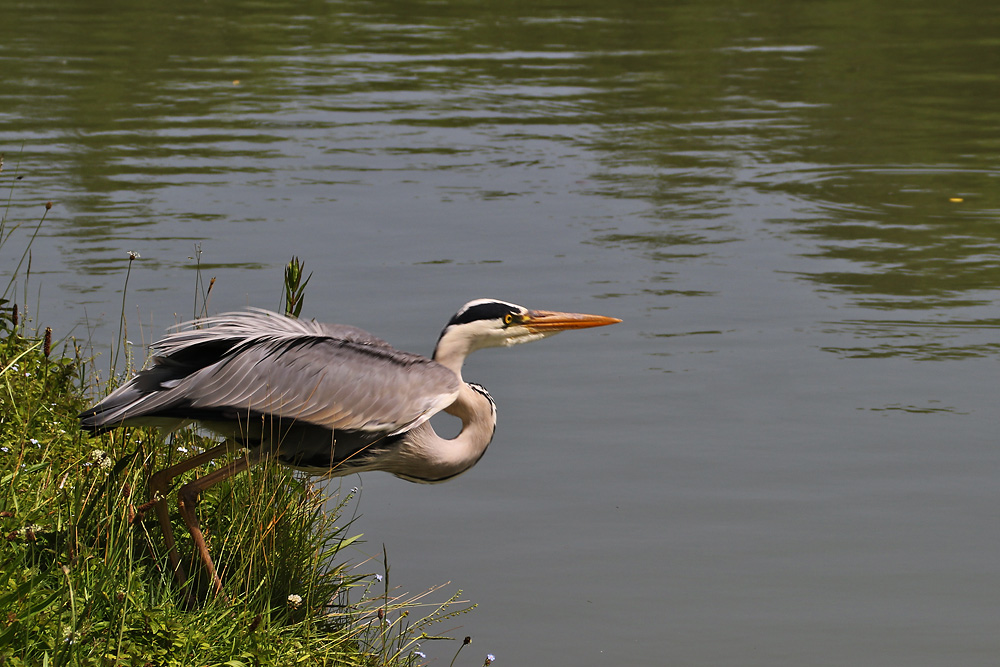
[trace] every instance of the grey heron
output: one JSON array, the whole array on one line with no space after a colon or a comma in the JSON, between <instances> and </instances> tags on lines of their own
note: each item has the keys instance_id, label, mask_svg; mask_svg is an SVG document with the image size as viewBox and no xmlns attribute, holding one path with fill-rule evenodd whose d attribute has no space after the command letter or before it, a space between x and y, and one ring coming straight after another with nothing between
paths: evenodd
<instances>
[{"instance_id":1,"label":"grey heron","mask_svg":"<svg viewBox=\"0 0 1000 667\"><path fill-rule=\"evenodd\" d=\"M478 299L465 304L443 328L431 358L396 350L384 341L356 327L295 319L264 310L228 313L193 322L153 344L153 363L80 416L81 428L97 434L122 426L157 426L170 431L193 421L226 439L223 443L152 475L150 489L176 576L185 580L165 500L174 477L244 447L248 453L179 488L178 506L218 594L222 584L206 545L195 509L201 492L267 458L308 473L336 476L379 469L413 482L436 483L451 479L476 465L494 436L497 407L484 387L462 380L463 361L475 350L539 340L564 330L603 326L621 322L615 317L535 310L499 300ZM438 436L428 420L441 410L461 419L462 429L453 439Z\"/></svg>"}]
</instances>

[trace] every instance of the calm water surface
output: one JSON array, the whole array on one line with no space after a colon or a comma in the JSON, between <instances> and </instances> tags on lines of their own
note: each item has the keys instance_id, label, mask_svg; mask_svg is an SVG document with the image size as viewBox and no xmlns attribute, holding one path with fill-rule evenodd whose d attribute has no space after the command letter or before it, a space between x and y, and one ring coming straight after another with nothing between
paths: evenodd
<instances>
[{"instance_id":1,"label":"calm water surface","mask_svg":"<svg viewBox=\"0 0 1000 667\"><path fill-rule=\"evenodd\" d=\"M455 482L428 488L377 475L345 480L362 487L359 560L389 550L392 583L413 593L449 580L480 608L448 624L505 665L993 665L1000 655L1000 451L996 445L1000 262L1000 7L994 3L862 2L537 3L467 2L276 2L151 5L6 0L0 25L0 145L7 226L23 222L0 251L4 285L47 201L54 202L33 246L30 278L15 287L39 323L110 348L116 334L129 249L138 252L125 297L129 339L139 347L194 311L197 270L216 279L210 310L278 306L281 265L294 253L315 273L305 298L308 316L364 326L402 348L428 353L448 316L471 297L495 296L534 307L603 313L626 320L612 329L571 333L537 345L477 354L465 374L489 386L501 409L498 435L482 463ZM456 645L429 642L422 648L433 665L449 662Z\"/></svg>"}]
</instances>

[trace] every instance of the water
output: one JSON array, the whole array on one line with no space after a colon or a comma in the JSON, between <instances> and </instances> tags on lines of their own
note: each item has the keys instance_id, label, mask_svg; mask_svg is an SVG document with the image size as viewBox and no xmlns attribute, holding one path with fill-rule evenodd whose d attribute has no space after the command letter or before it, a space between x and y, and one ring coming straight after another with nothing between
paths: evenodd
<instances>
[{"instance_id":1,"label":"water","mask_svg":"<svg viewBox=\"0 0 1000 667\"><path fill-rule=\"evenodd\" d=\"M33 247L28 303L40 302L37 323L92 337L99 352L116 336L129 249L139 252L125 296L129 338L139 345L194 312L196 259L206 280L215 276L211 310L278 305L281 266L294 253L313 271L304 313L367 328L403 349L428 352L448 316L470 297L495 296L534 307L602 313L625 319L617 326L471 358L465 375L488 386L501 407L498 436L480 465L454 482L429 488L378 475L345 481L362 487L359 560L388 549L393 584L413 593L449 580L480 608L450 624L504 664L877 665L994 664L1000 648L995 625L1000 588L995 388L1000 270L1000 114L996 60L1000 9L986 2L949 9L932 3L606 3L392 2L145 5L6 2L0 27L0 186L14 189L8 218L25 222L0 253L11 268L46 200L55 202ZM422 650L442 665L457 647L429 641Z\"/></svg>"}]
</instances>

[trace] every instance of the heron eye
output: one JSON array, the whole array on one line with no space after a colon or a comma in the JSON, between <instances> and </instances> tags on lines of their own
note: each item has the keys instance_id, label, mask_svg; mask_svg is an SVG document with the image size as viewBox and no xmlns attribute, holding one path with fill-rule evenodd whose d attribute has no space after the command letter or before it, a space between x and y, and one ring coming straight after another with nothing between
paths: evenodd
<instances>
[{"instance_id":1,"label":"heron eye","mask_svg":"<svg viewBox=\"0 0 1000 667\"><path fill-rule=\"evenodd\" d=\"M504 317L504 321L505 325L510 325L513 321L514 318L512 313L507 313Z\"/></svg>"}]
</instances>

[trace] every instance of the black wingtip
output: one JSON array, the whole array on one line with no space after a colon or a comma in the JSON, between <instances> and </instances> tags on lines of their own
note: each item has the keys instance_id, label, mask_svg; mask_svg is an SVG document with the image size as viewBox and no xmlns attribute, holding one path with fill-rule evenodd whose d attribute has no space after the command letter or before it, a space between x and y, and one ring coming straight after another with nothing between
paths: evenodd
<instances>
[{"instance_id":1,"label":"black wingtip","mask_svg":"<svg viewBox=\"0 0 1000 667\"><path fill-rule=\"evenodd\" d=\"M102 419L103 411L94 408L90 408L76 415L79 421L80 429L92 435L99 435L113 429L117 424L110 425L103 422Z\"/></svg>"}]
</instances>

